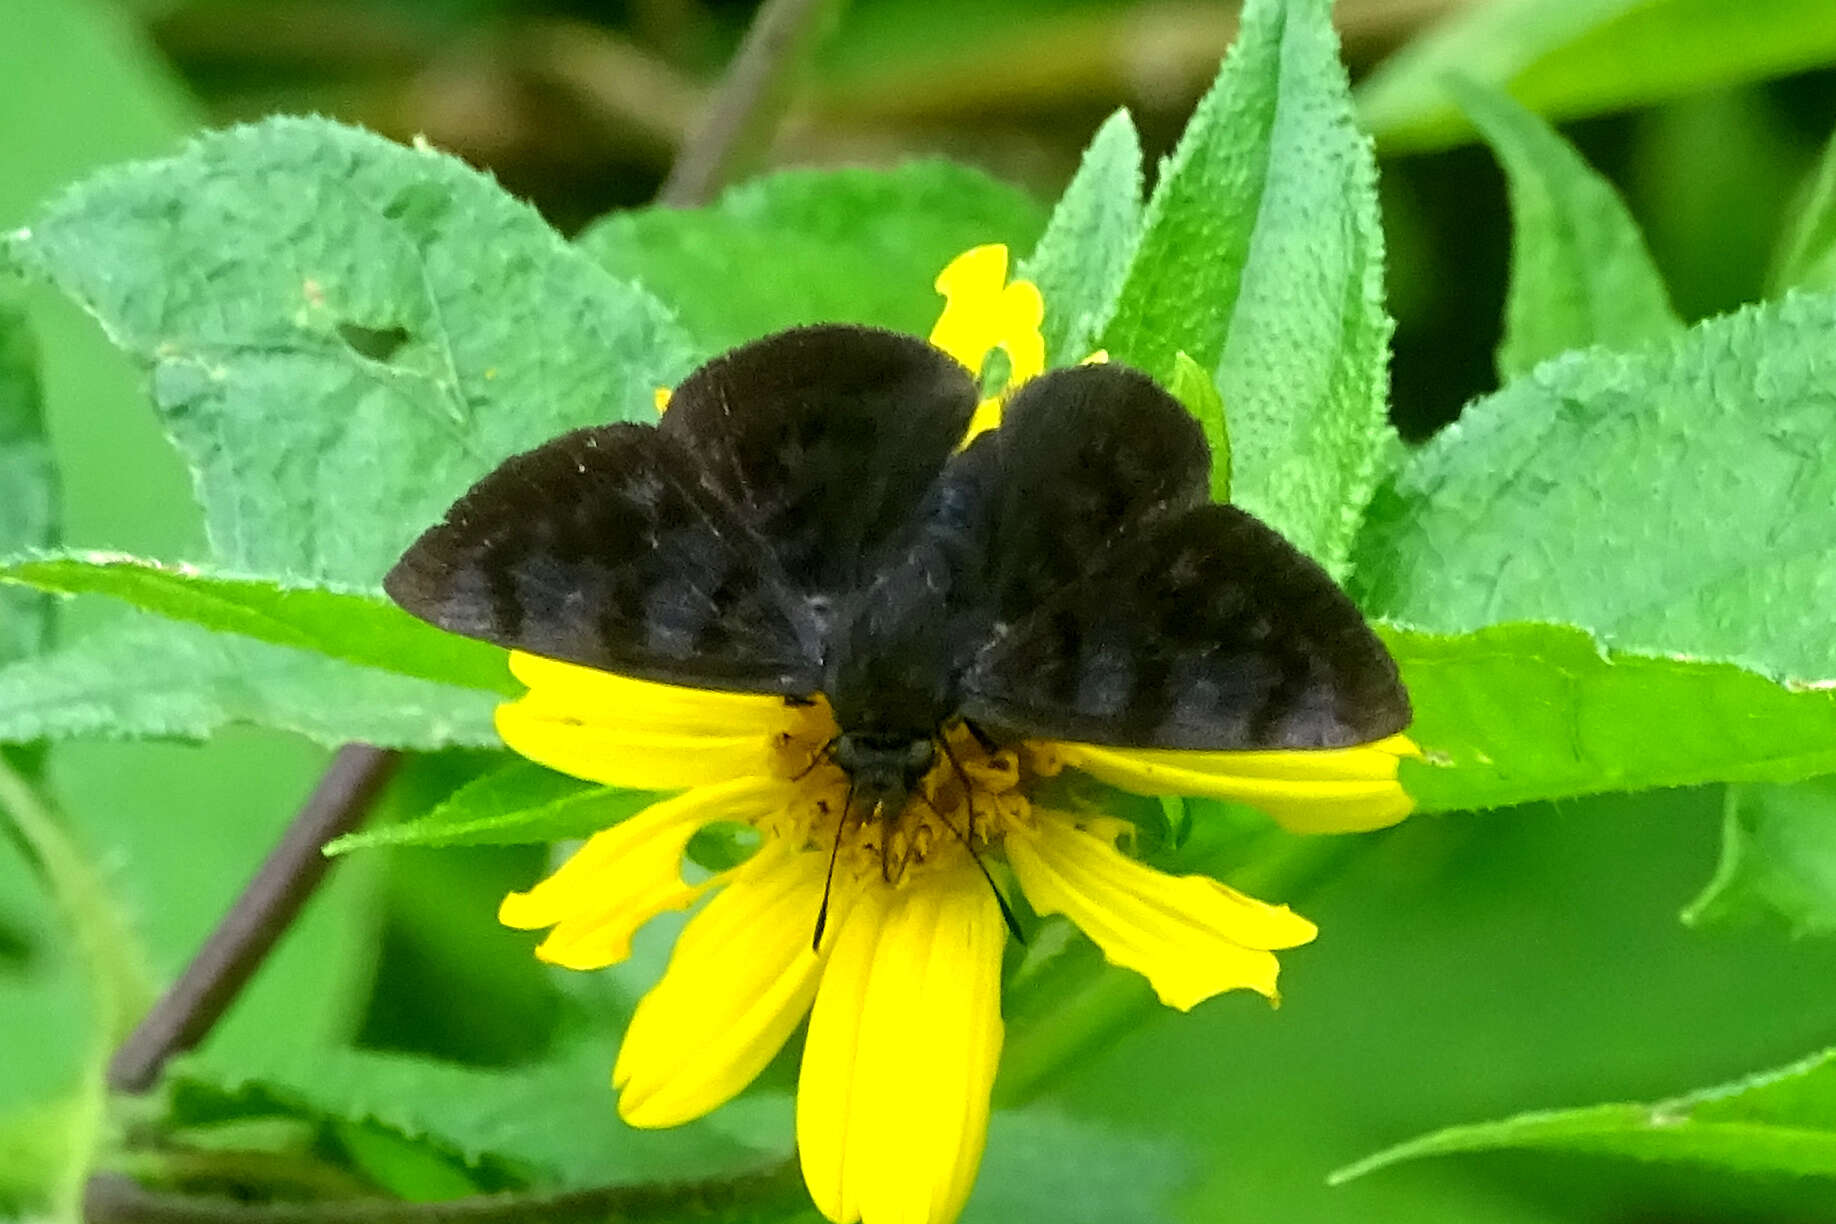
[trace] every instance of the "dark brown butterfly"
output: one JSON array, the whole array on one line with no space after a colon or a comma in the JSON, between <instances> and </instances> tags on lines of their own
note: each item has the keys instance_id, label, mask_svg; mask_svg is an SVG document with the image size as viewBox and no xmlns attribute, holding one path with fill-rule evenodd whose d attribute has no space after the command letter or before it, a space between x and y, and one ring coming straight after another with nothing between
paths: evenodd
<instances>
[{"instance_id":1,"label":"dark brown butterfly","mask_svg":"<svg viewBox=\"0 0 1836 1224\"><path fill-rule=\"evenodd\" d=\"M1002 426L959 449L978 397L968 370L919 339L846 325L782 331L708 362L677 388L659 425L615 424L576 431L508 461L477 484L407 551L384 585L405 609L445 629L557 659L669 684L800 697L827 696L841 731L831 750L870 814L895 814L932 764L941 729L960 718L992 742L1024 737L1171 749L1310 749L1364 744L1405 728L1411 711L1392 660L1351 603L1319 567L1246 512L1208 502L1209 455L1201 430L1181 405L1144 375L1117 365L1084 365L1033 379L1007 403Z\"/></svg>"}]
</instances>

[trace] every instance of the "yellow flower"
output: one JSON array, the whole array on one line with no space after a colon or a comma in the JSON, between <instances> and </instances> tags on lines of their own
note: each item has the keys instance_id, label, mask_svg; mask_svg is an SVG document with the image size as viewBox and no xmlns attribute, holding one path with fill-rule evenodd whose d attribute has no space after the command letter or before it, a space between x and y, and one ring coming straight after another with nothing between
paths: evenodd
<instances>
[{"instance_id":1,"label":"yellow flower","mask_svg":"<svg viewBox=\"0 0 1836 1224\"><path fill-rule=\"evenodd\" d=\"M1040 330L1045 306L1037 286L1026 280L1007 282L1008 250L1002 243L974 247L953 259L936 278L934 287L947 301L928 339L931 344L954 357L969 370L981 373L990 354L999 347L1008 357L1008 374L1004 387L978 404L964 441L999 425L1002 400L1027 381L1045 372L1044 340Z\"/></svg>"},{"instance_id":2,"label":"yellow flower","mask_svg":"<svg viewBox=\"0 0 1836 1224\"><path fill-rule=\"evenodd\" d=\"M1001 1040L1000 969L1008 929L978 858L1010 874L1038 914L1063 914L1087 933L1112 962L1145 975L1163 1003L1183 1010L1224 991L1245 987L1275 997L1278 951L1311 941L1313 924L1201 875L1173 877L1136 862L1116 846L1123 822L1036 801L1038 781L1069 768L1139 793L1216 797L1256 805L1298 832L1372 830L1402 819L1412 805L1397 781L1398 758L1416 751L1403 735L1353 748L1303 752L1150 751L1033 741L992 749L961 724L945 731L945 754L900 813L846 821L848 779L826 754L839 732L826 702L684 689L512 652L512 670L529 692L498 709L497 728L511 749L561 772L611 786L681 792L592 837L546 881L504 899L499 918L516 929L549 929L536 954L569 969L598 969L628 957L634 932L657 914L706 902L685 926L662 980L640 1001L612 1072L621 1115L635 1127L673 1126L709 1112L743 1091L808 1015L795 1125L805 1179L817 1207L837 1224L949 1224L964 1205L980 1161ZM936 283L949 300L931 340L977 371L995 347L1009 353L1010 388L1042 371L1039 292L1027 282L1006 283L1006 249L982 246L953 261ZM760 847L745 863L693 885L681 875L686 846L700 828L739 821L759 831ZM977 411L983 429L999 424L999 395ZM826 902L826 925L818 947L812 938Z\"/></svg>"}]
</instances>

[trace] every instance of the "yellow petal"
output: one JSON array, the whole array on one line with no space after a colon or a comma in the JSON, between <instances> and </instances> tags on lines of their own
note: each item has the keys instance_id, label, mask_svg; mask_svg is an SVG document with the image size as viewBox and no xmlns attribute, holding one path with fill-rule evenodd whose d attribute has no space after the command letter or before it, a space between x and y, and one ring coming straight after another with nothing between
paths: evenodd
<instances>
[{"instance_id":1,"label":"yellow petal","mask_svg":"<svg viewBox=\"0 0 1836 1224\"><path fill-rule=\"evenodd\" d=\"M816 1205L837 1224L948 1224L959 1213L973 1183L985 1140L991 1087L1003 1037L999 1003L1000 960L1006 933L999 909L980 873L966 863L961 869L933 870L896 889L870 884L862 890L836 937L812 1012L797 1098L797 1133L805 1179Z\"/></svg>"},{"instance_id":2,"label":"yellow petal","mask_svg":"<svg viewBox=\"0 0 1836 1224\"><path fill-rule=\"evenodd\" d=\"M553 710L569 709L577 719L608 724L643 722L683 732L717 734L731 729L772 733L783 729L795 719L798 708L775 696L707 690L644 680L513 650L510 655L511 673L530 690L529 698Z\"/></svg>"},{"instance_id":3,"label":"yellow petal","mask_svg":"<svg viewBox=\"0 0 1836 1224\"><path fill-rule=\"evenodd\" d=\"M988 354L998 341L998 305L1006 280L1008 253L1005 244L988 244L969 249L953 259L937 276L933 288L945 297L945 305L929 337L930 343L951 356L978 375Z\"/></svg>"},{"instance_id":4,"label":"yellow petal","mask_svg":"<svg viewBox=\"0 0 1836 1224\"><path fill-rule=\"evenodd\" d=\"M707 691L640 680L513 651L511 670L530 690L525 696L497 707L496 726L505 743L521 755L573 776L620 787L664 790L708 784L742 775L772 772L775 765L777 736L806 727L818 707L793 707L780 697Z\"/></svg>"},{"instance_id":5,"label":"yellow petal","mask_svg":"<svg viewBox=\"0 0 1836 1224\"><path fill-rule=\"evenodd\" d=\"M641 1001L626 1032L613 1075L622 1117L634 1127L675 1126L711 1111L741 1092L764 1068L810 1008L823 960L812 952L812 936L823 890L827 857L774 842L734 873L732 881L685 926L663 978ZM829 923L841 921L845 911L832 905Z\"/></svg>"},{"instance_id":6,"label":"yellow petal","mask_svg":"<svg viewBox=\"0 0 1836 1224\"><path fill-rule=\"evenodd\" d=\"M1128 858L1110 843L1061 819L1050 817L1036 829L1010 828L1005 845L1008 859L1031 904L1040 914L1063 913L1084 930L1112 962L1146 975L1162 1002L1182 1011L1229 989L1249 988L1274 998L1279 963L1269 950L1293 947L1313 940L1317 928L1285 908L1264 904L1203 875L1173 877Z\"/></svg>"},{"instance_id":7,"label":"yellow petal","mask_svg":"<svg viewBox=\"0 0 1836 1224\"><path fill-rule=\"evenodd\" d=\"M992 396L981 401L976 408L960 445L964 446L981 434L1000 426L1003 415L1003 402L1000 396Z\"/></svg>"},{"instance_id":8,"label":"yellow petal","mask_svg":"<svg viewBox=\"0 0 1836 1224\"><path fill-rule=\"evenodd\" d=\"M1061 764L1076 768L1120 788L1142 794L1205 797L1242 802L1267 812L1286 828L1301 833L1357 832L1385 827L1403 819L1415 806L1397 779L1399 758L1420 756L1420 750L1404 735L1395 735L1373 743L1340 749L1222 752L1127 749L1057 742L1049 746Z\"/></svg>"},{"instance_id":9,"label":"yellow petal","mask_svg":"<svg viewBox=\"0 0 1836 1224\"><path fill-rule=\"evenodd\" d=\"M1030 281L1020 280L1009 284L1003 291L1000 306L1002 328L997 344L1009 354L1010 371L1006 389L1010 392L1044 372L1045 364L1044 340L1041 329L1044 316L1043 298L1037 286Z\"/></svg>"},{"instance_id":10,"label":"yellow petal","mask_svg":"<svg viewBox=\"0 0 1836 1224\"><path fill-rule=\"evenodd\" d=\"M568 968L591 969L617 963L629 955L631 938L638 928L665 910L687 908L713 883L691 886L681 878L681 862L688 841L698 829L715 822L756 820L785 805L791 790L785 782L763 778L744 778L697 789L655 804L618 825L594 835L553 874L527 892L508 894L500 905L499 921L517 929L555 928L535 951L542 959Z\"/></svg>"},{"instance_id":11,"label":"yellow petal","mask_svg":"<svg viewBox=\"0 0 1836 1224\"><path fill-rule=\"evenodd\" d=\"M1043 299L1036 285L1026 280L1007 283L1008 251L1003 244L991 244L973 248L956 257L936 278L935 288L947 301L931 333L930 342L980 376L990 351L999 346L1009 355L1009 374L1005 390L1011 391L1044 371Z\"/></svg>"}]
</instances>

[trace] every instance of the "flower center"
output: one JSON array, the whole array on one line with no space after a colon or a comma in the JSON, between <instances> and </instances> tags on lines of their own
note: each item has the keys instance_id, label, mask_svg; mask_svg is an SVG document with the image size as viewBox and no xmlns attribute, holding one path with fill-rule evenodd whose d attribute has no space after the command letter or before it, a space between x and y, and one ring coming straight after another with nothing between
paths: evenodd
<instances>
[{"instance_id":1,"label":"flower center","mask_svg":"<svg viewBox=\"0 0 1836 1224\"><path fill-rule=\"evenodd\" d=\"M778 737L778 772L795 786L793 802L766 832L798 840L807 852L835 856L837 874L898 885L935 866L959 864L971 850L978 855L998 846L1015 823L1031 823L1033 813L1024 792L1032 770L1025 746L989 749L961 722L943 729L936 738L935 762L896 811L867 800L856 785L851 803L849 774L833 760L834 726L825 709L811 708L808 725Z\"/></svg>"}]
</instances>

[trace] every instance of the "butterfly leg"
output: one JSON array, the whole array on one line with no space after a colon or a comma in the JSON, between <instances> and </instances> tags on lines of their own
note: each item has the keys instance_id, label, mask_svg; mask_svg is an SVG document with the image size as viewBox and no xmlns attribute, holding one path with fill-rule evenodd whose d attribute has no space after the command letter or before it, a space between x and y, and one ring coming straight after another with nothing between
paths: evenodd
<instances>
[{"instance_id":1,"label":"butterfly leg","mask_svg":"<svg viewBox=\"0 0 1836 1224\"><path fill-rule=\"evenodd\" d=\"M965 770L951 748L947 738L940 730L936 738L937 743L941 746L956 775L963 792L965 805L968 815L968 835L964 842L970 845L972 852L976 816L973 788Z\"/></svg>"},{"instance_id":2,"label":"butterfly leg","mask_svg":"<svg viewBox=\"0 0 1836 1224\"><path fill-rule=\"evenodd\" d=\"M833 750L841 736L833 736L819 748L812 756L809 762L804 768L791 778L792 782L800 781L810 773L818 764L827 759L831 759Z\"/></svg>"},{"instance_id":3,"label":"butterfly leg","mask_svg":"<svg viewBox=\"0 0 1836 1224\"><path fill-rule=\"evenodd\" d=\"M883 882L891 884L902 878L913 851L913 841L908 837L907 845L895 868L893 861L893 851L894 837L903 807L901 803L899 813L895 813L890 817L884 816L882 807L876 806L874 816L879 822L881 841L880 846ZM916 797L923 799L922 792L913 792Z\"/></svg>"}]
</instances>

